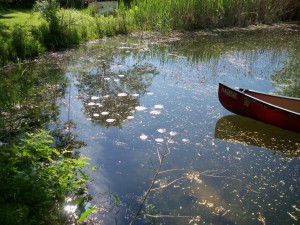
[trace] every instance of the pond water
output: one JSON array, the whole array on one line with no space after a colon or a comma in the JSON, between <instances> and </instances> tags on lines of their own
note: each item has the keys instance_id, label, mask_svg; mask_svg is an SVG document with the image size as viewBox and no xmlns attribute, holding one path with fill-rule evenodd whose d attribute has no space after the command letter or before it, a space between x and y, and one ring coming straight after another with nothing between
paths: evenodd
<instances>
[{"instance_id":1,"label":"pond water","mask_svg":"<svg viewBox=\"0 0 300 225\"><path fill-rule=\"evenodd\" d=\"M80 150L81 154L91 158L91 166L96 166L96 171L89 172L92 179L89 185L89 192L93 198L93 204L102 209L95 215L100 224L130 224L138 210L144 195L153 181L153 186L143 206L141 214L133 224L212 224L216 225L231 224L296 224L300 219L300 134L274 127L249 119L233 115L220 105L217 95L218 82L230 85L271 93L300 97L299 76L293 72L299 67L300 33L294 29L280 32L265 32L231 35L222 33L165 39L154 38L122 37L103 40L85 45L65 53L53 54L26 67L30 73L44 78L38 82L32 79L32 91L28 91L22 101L43 102L39 107L20 107L17 102L11 107L3 108L1 138L7 130L12 133L24 123L30 127L46 124L51 129L71 120L75 125L65 127L77 135L78 139L86 143ZM15 90L2 90L2 102L25 85L20 78L2 83L2 87L7 87L10 82L16 84ZM9 77L13 77L15 70L2 70Z\"/></svg>"}]
</instances>

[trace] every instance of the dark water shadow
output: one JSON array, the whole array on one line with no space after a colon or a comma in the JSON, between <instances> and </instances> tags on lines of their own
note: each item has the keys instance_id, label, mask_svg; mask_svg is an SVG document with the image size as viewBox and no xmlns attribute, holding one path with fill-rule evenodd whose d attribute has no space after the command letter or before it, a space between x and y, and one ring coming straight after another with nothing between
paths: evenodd
<instances>
[{"instance_id":1,"label":"dark water shadow","mask_svg":"<svg viewBox=\"0 0 300 225\"><path fill-rule=\"evenodd\" d=\"M249 145L256 146L282 152L285 156L300 157L300 134L295 132L290 131L266 124L259 121L236 115L229 115L223 117L217 121L215 128L215 137L219 139L234 143L234 142Z\"/></svg>"}]
</instances>

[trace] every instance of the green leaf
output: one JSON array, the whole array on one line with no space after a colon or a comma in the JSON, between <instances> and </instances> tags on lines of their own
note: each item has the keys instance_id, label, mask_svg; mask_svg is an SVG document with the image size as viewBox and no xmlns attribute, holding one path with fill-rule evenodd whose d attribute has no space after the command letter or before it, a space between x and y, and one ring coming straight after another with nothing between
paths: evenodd
<instances>
[{"instance_id":1,"label":"green leaf","mask_svg":"<svg viewBox=\"0 0 300 225\"><path fill-rule=\"evenodd\" d=\"M84 197L78 197L71 201L72 204L74 204L78 205L84 201Z\"/></svg>"},{"instance_id":2,"label":"green leaf","mask_svg":"<svg viewBox=\"0 0 300 225\"><path fill-rule=\"evenodd\" d=\"M78 222L81 223L83 222L86 217L87 217L93 212L99 209L96 208L94 207L92 208L90 208L90 209L86 211L82 214L81 215Z\"/></svg>"}]
</instances>

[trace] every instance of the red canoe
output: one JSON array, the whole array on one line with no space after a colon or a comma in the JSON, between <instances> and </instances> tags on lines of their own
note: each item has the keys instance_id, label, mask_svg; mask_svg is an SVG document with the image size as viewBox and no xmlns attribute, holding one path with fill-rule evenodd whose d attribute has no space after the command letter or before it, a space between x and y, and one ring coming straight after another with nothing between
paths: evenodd
<instances>
[{"instance_id":1,"label":"red canoe","mask_svg":"<svg viewBox=\"0 0 300 225\"><path fill-rule=\"evenodd\" d=\"M300 132L300 98L294 98L267 94L255 91L238 88L233 88L220 83L218 93L219 100L224 108L236 114L252 118L275 126L294 131Z\"/></svg>"}]
</instances>

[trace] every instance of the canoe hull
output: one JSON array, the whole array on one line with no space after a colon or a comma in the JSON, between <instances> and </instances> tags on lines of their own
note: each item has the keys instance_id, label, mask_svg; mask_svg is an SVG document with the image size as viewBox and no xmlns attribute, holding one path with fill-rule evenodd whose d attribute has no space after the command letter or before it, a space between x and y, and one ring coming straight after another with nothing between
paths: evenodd
<instances>
[{"instance_id":1,"label":"canoe hull","mask_svg":"<svg viewBox=\"0 0 300 225\"><path fill-rule=\"evenodd\" d=\"M218 93L219 100L223 107L232 112L236 114L244 116L258 120L275 126L294 131L300 132L300 114L292 111L286 110L253 97L247 94L242 90L229 87L223 84L219 84L219 88ZM278 98L284 98L279 96L278 96Z\"/></svg>"}]
</instances>

